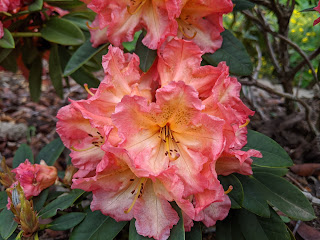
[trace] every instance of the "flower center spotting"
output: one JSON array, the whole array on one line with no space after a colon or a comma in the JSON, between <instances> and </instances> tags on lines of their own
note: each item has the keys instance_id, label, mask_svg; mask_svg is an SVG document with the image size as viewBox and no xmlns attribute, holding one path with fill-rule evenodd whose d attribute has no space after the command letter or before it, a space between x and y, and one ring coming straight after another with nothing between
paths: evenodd
<instances>
[{"instance_id":1,"label":"flower center spotting","mask_svg":"<svg viewBox=\"0 0 320 240\"><path fill-rule=\"evenodd\" d=\"M159 138L161 138L161 140L165 145L165 150L166 148L165 155L166 156L168 156L170 160L170 161L174 161L178 159L180 156L178 149L179 149L177 144L180 142L176 141L168 124L160 128L160 131Z\"/></svg>"},{"instance_id":2,"label":"flower center spotting","mask_svg":"<svg viewBox=\"0 0 320 240\"><path fill-rule=\"evenodd\" d=\"M189 15L183 16L181 15L180 17L176 19L177 23L178 23L178 27L180 31L186 39L187 39L191 40L195 38L197 34L197 31L194 31L193 36L188 35L186 32L187 31L191 31L191 28L192 24L188 22L188 21L190 17Z\"/></svg>"},{"instance_id":3,"label":"flower center spotting","mask_svg":"<svg viewBox=\"0 0 320 240\"><path fill-rule=\"evenodd\" d=\"M80 152L86 151L92 149L96 147L99 147L105 143L104 137L101 135L99 131L97 131L97 135L88 134L89 137L92 138L91 143L93 146L83 149L78 149L73 146L70 148L75 151Z\"/></svg>"},{"instance_id":4,"label":"flower center spotting","mask_svg":"<svg viewBox=\"0 0 320 240\"><path fill-rule=\"evenodd\" d=\"M134 188L134 190L130 192L132 193L130 194L135 194L135 196L132 203L128 209L123 212L127 214L131 211L135 204L138 199L139 198L141 197L143 193L143 189L147 181L147 179L145 178L140 178L138 181L138 182ZM130 179L130 181L134 181L134 179Z\"/></svg>"},{"instance_id":5,"label":"flower center spotting","mask_svg":"<svg viewBox=\"0 0 320 240\"><path fill-rule=\"evenodd\" d=\"M127 6L127 10L129 14L133 15L137 13L143 6L148 0L130 0L130 5Z\"/></svg>"}]
</instances>

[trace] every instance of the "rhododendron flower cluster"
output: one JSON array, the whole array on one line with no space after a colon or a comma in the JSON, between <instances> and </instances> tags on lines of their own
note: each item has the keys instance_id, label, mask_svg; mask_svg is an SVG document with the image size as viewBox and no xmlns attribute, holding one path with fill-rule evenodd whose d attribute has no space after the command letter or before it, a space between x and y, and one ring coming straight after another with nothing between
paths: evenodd
<instances>
[{"instance_id":1,"label":"rhododendron flower cluster","mask_svg":"<svg viewBox=\"0 0 320 240\"><path fill-rule=\"evenodd\" d=\"M157 239L168 239L170 230L179 221L179 216L169 203L173 201L181 208L186 230L190 230L194 221L201 221L207 226L211 226L228 215L231 203L227 194L231 189L225 192L218 179L218 175L227 175L234 172L247 175L252 174L250 157L262 157L258 151L252 150L245 152L240 150L246 143L248 116L255 114L243 104L239 97L240 85L235 78L229 77L229 70L225 63L220 63L217 67L200 65L203 52L192 42L176 38L162 45L158 52L158 58L146 74L139 69L139 59L136 54L125 53L117 47L110 46L108 54L104 56L102 62L105 73L105 78L97 89L88 89L88 99L76 101L71 100L71 104L62 108L58 113L57 131L65 145L71 150L72 164L80 170L74 175L72 187L94 192L91 210L98 210L118 221L136 219L136 229L139 234ZM128 14L133 18L137 17L132 14L154 6L165 8L164 4L143 1L137 6L130 5L122 14ZM123 7L120 2L107 5L121 12Z\"/></svg>"},{"instance_id":2,"label":"rhododendron flower cluster","mask_svg":"<svg viewBox=\"0 0 320 240\"><path fill-rule=\"evenodd\" d=\"M313 9L317 11L320 13L320 2L319 0L318 6ZM313 25L315 25L319 23L320 23L320 17L314 21Z\"/></svg>"},{"instance_id":3,"label":"rhododendron flower cluster","mask_svg":"<svg viewBox=\"0 0 320 240\"><path fill-rule=\"evenodd\" d=\"M82 0L89 5L87 6L98 14L90 28L92 44L95 47L103 43L109 42L116 46L120 47L122 42L132 41L135 32L144 28L147 32L142 42L150 49L158 49L161 45L169 36L173 37L177 36L186 39L191 39L200 46L201 49L206 52L213 52L222 46L222 38L220 34L224 29L222 23L222 15L231 12L233 8L233 4L231 0L170 0L166 1L162 0L158 1L152 0L113 0L109 1L99 0L86 1Z\"/></svg>"},{"instance_id":4,"label":"rhododendron flower cluster","mask_svg":"<svg viewBox=\"0 0 320 240\"><path fill-rule=\"evenodd\" d=\"M41 192L43 190L54 184L57 178L57 169L52 166L48 166L43 160L38 164L31 164L27 158L24 163L22 163L16 168L10 172L15 173L16 182L14 182L10 189L12 191L19 182L24 192L26 199L30 199L33 196L38 196ZM11 204L11 200L9 198L7 206L9 210Z\"/></svg>"}]
</instances>

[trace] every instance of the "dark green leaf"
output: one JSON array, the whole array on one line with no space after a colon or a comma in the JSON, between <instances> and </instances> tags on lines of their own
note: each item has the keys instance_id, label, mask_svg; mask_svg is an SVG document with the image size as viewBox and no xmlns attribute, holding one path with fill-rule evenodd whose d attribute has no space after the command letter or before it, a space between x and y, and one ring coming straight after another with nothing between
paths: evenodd
<instances>
[{"instance_id":1,"label":"dark green leaf","mask_svg":"<svg viewBox=\"0 0 320 240\"><path fill-rule=\"evenodd\" d=\"M150 238L139 235L136 230L135 223L135 221L137 220L133 219L130 221L129 234L129 240L145 240L152 239L154 238Z\"/></svg>"},{"instance_id":2,"label":"dark green leaf","mask_svg":"<svg viewBox=\"0 0 320 240\"><path fill-rule=\"evenodd\" d=\"M99 52L106 48L109 44L105 44L97 48L92 47L92 44L89 39L83 44L83 45L78 48L76 52L75 51L69 60L64 70L64 76L68 76L73 73L81 67L81 66L87 62L95 55Z\"/></svg>"},{"instance_id":3,"label":"dark green leaf","mask_svg":"<svg viewBox=\"0 0 320 240\"><path fill-rule=\"evenodd\" d=\"M117 222L113 219L109 217L104 215L99 211L89 212L81 224L76 227L71 234L70 240L112 240L121 230L125 226L127 222Z\"/></svg>"},{"instance_id":4,"label":"dark green leaf","mask_svg":"<svg viewBox=\"0 0 320 240\"><path fill-rule=\"evenodd\" d=\"M313 7L301 10L300 12L306 12L315 11L314 8L315 7L317 6L315 6Z\"/></svg>"},{"instance_id":5,"label":"dark green leaf","mask_svg":"<svg viewBox=\"0 0 320 240\"><path fill-rule=\"evenodd\" d=\"M243 188L242 187L241 183L238 178L231 174L232 175L224 176L219 176L219 179L225 191L228 190L229 186L232 186L233 188L231 192L228 195L231 201L231 207L236 209L241 208L244 196Z\"/></svg>"},{"instance_id":6,"label":"dark green leaf","mask_svg":"<svg viewBox=\"0 0 320 240\"><path fill-rule=\"evenodd\" d=\"M45 2L46 2L53 6L59 7L63 9L72 9L76 7L78 7L84 4L83 2L76 0L45 0Z\"/></svg>"},{"instance_id":7,"label":"dark green leaf","mask_svg":"<svg viewBox=\"0 0 320 240\"><path fill-rule=\"evenodd\" d=\"M6 58L1 61L1 66L7 70L15 73L16 71L17 73L17 60L16 62L17 58L17 51L14 51L17 49L9 49L12 50L10 54L6 56Z\"/></svg>"},{"instance_id":8,"label":"dark green leaf","mask_svg":"<svg viewBox=\"0 0 320 240\"><path fill-rule=\"evenodd\" d=\"M0 191L0 210L1 210L6 207L7 203L7 199L8 197L6 191L2 191L1 193Z\"/></svg>"},{"instance_id":9,"label":"dark green leaf","mask_svg":"<svg viewBox=\"0 0 320 240\"><path fill-rule=\"evenodd\" d=\"M63 98L63 90L62 77L62 73L59 56L58 53L58 49L56 44L52 44L49 60L49 73L51 81L54 87L56 92L60 98Z\"/></svg>"},{"instance_id":10,"label":"dark green leaf","mask_svg":"<svg viewBox=\"0 0 320 240\"><path fill-rule=\"evenodd\" d=\"M242 233L238 222L237 221L237 217L235 216L235 212L232 210L231 209L227 217L227 218L222 221L217 221L216 228L216 234L217 240L245 240Z\"/></svg>"},{"instance_id":11,"label":"dark green leaf","mask_svg":"<svg viewBox=\"0 0 320 240\"><path fill-rule=\"evenodd\" d=\"M17 167L27 159L33 164L34 162L33 154L31 148L27 145L23 143L20 146L16 152L13 159L13 168L15 168Z\"/></svg>"},{"instance_id":12,"label":"dark green leaf","mask_svg":"<svg viewBox=\"0 0 320 240\"><path fill-rule=\"evenodd\" d=\"M222 61L226 61L226 63L230 68L230 73L240 76L246 76L251 75L253 70L253 66L249 56L245 48L241 42L229 31L225 30L222 34L223 40L222 47L213 54L206 54L202 57L210 64L216 66Z\"/></svg>"},{"instance_id":13,"label":"dark green leaf","mask_svg":"<svg viewBox=\"0 0 320 240\"><path fill-rule=\"evenodd\" d=\"M3 48L5 49L0 49L0 64L5 58L6 60L6 58L12 51L12 49Z\"/></svg>"},{"instance_id":14,"label":"dark green leaf","mask_svg":"<svg viewBox=\"0 0 320 240\"><path fill-rule=\"evenodd\" d=\"M131 52L135 50L137 42L139 37L142 32L143 31L140 31L136 32L134 36L134 40L130 42L123 42L122 44L126 51L127 50L129 52Z\"/></svg>"},{"instance_id":15,"label":"dark green leaf","mask_svg":"<svg viewBox=\"0 0 320 240\"><path fill-rule=\"evenodd\" d=\"M41 160L44 160L49 166L53 166L55 162L63 151L64 150L64 146L60 138L57 138L52 141L47 145L43 148L41 149L36 159L36 163L40 163Z\"/></svg>"},{"instance_id":16,"label":"dark green leaf","mask_svg":"<svg viewBox=\"0 0 320 240\"><path fill-rule=\"evenodd\" d=\"M49 218L55 216L58 210L63 210L71 206L84 192L83 190L75 189L68 194L63 196L61 196L51 202L47 205L39 212L39 216L44 219L47 218Z\"/></svg>"},{"instance_id":17,"label":"dark green leaf","mask_svg":"<svg viewBox=\"0 0 320 240\"><path fill-rule=\"evenodd\" d=\"M51 18L50 20L46 22L44 27L41 30L42 37L48 41L56 43L63 45L79 45L83 43L85 39L85 38L80 28L73 23L65 19L57 18Z\"/></svg>"},{"instance_id":18,"label":"dark green leaf","mask_svg":"<svg viewBox=\"0 0 320 240\"><path fill-rule=\"evenodd\" d=\"M283 213L292 218L297 219L304 221L308 221L314 219L315 217L313 209L306 197L302 194L300 190L290 183L284 179L275 175L267 173L256 173L254 176L261 184L265 186L265 190L261 193L268 202L279 209Z\"/></svg>"},{"instance_id":19,"label":"dark green leaf","mask_svg":"<svg viewBox=\"0 0 320 240\"><path fill-rule=\"evenodd\" d=\"M265 218L259 217L250 212L243 209L239 210L238 218L238 222L242 231L243 235L244 235L246 240L291 240L289 233L286 228L286 225L282 221L275 211L270 207L270 218Z\"/></svg>"},{"instance_id":20,"label":"dark green leaf","mask_svg":"<svg viewBox=\"0 0 320 240\"><path fill-rule=\"evenodd\" d=\"M254 7L255 5L255 4L249 1L245 0L232 0L232 1L234 5L233 11L240 11L250 9Z\"/></svg>"},{"instance_id":21,"label":"dark green leaf","mask_svg":"<svg viewBox=\"0 0 320 240\"><path fill-rule=\"evenodd\" d=\"M57 218L46 226L48 228L52 230L58 231L62 231L70 229L76 226L77 225L85 218L86 214L87 213L75 212L73 213L69 213L65 215L63 215Z\"/></svg>"},{"instance_id":22,"label":"dark green leaf","mask_svg":"<svg viewBox=\"0 0 320 240\"><path fill-rule=\"evenodd\" d=\"M81 67L81 68L74 72L71 76L79 85L83 86L85 83L89 85L87 86L90 88L94 87L98 87L100 83L101 82L90 73L91 72L86 71L84 67ZM71 54L69 54L67 50L63 47L61 46L58 48L60 59L62 69L64 69L68 61L68 59L70 59Z\"/></svg>"},{"instance_id":23,"label":"dark green leaf","mask_svg":"<svg viewBox=\"0 0 320 240\"><path fill-rule=\"evenodd\" d=\"M192 228L190 232L186 232L185 239L188 240L202 240L202 235L201 224L198 222L194 222L194 226Z\"/></svg>"},{"instance_id":24,"label":"dark green leaf","mask_svg":"<svg viewBox=\"0 0 320 240\"><path fill-rule=\"evenodd\" d=\"M319 59L318 72L317 73L318 81L320 81L320 61Z\"/></svg>"},{"instance_id":25,"label":"dark green leaf","mask_svg":"<svg viewBox=\"0 0 320 240\"><path fill-rule=\"evenodd\" d=\"M40 56L37 56L37 57L33 62L30 69L29 76L29 89L32 101L38 102L40 98L41 93L42 75L42 60Z\"/></svg>"},{"instance_id":26,"label":"dark green leaf","mask_svg":"<svg viewBox=\"0 0 320 240\"><path fill-rule=\"evenodd\" d=\"M9 49L15 48L15 43L13 38L9 30L5 28L3 28L4 32L4 36L0 39L0 47L3 48L11 48Z\"/></svg>"},{"instance_id":27,"label":"dark green leaf","mask_svg":"<svg viewBox=\"0 0 320 240\"><path fill-rule=\"evenodd\" d=\"M248 132L247 145L242 149L245 150L254 149L258 150L262 153L263 157L261 158L254 158L253 165L265 167L288 167L293 165L293 163L291 159L284 149L277 143L275 141L268 137L260 133L250 130Z\"/></svg>"},{"instance_id":28,"label":"dark green leaf","mask_svg":"<svg viewBox=\"0 0 320 240\"><path fill-rule=\"evenodd\" d=\"M262 194L265 188L264 187L261 183L254 178L250 176L245 176L238 174L236 176L240 181L242 185L244 193L244 197L242 205L244 208L260 216L265 217L269 217L270 215L269 207L266 200Z\"/></svg>"},{"instance_id":29,"label":"dark green leaf","mask_svg":"<svg viewBox=\"0 0 320 240\"><path fill-rule=\"evenodd\" d=\"M41 210L45 203L48 197L49 192L49 188L48 188L44 190L40 193L41 194L37 196L32 198L34 207L34 208L38 213Z\"/></svg>"},{"instance_id":30,"label":"dark green leaf","mask_svg":"<svg viewBox=\"0 0 320 240\"><path fill-rule=\"evenodd\" d=\"M256 166L252 166L252 169L254 174L260 172L266 173L270 173L278 176L283 176L287 174L288 170L288 168L274 168L264 167Z\"/></svg>"},{"instance_id":31,"label":"dark green leaf","mask_svg":"<svg viewBox=\"0 0 320 240\"><path fill-rule=\"evenodd\" d=\"M29 5L28 10L31 11L38 11L42 9L43 5L43 0L36 0L31 4Z\"/></svg>"},{"instance_id":32,"label":"dark green leaf","mask_svg":"<svg viewBox=\"0 0 320 240\"><path fill-rule=\"evenodd\" d=\"M149 70L157 56L157 52L156 50L152 50L143 45L142 40L144 36L144 34L141 34L137 42L136 47L135 53L139 56L140 60L140 68L143 72L147 72Z\"/></svg>"},{"instance_id":33,"label":"dark green leaf","mask_svg":"<svg viewBox=\"0 0 320 240\"><path fill-rule=\"evenodd\" d=\"M18 223L14 221L14 217L13 213L5 208L5 209L2 210L0 214L0 233L2 238L6 240L7 239L11 236L17 227L18 225Z\"/></svg>"}]
</instances>

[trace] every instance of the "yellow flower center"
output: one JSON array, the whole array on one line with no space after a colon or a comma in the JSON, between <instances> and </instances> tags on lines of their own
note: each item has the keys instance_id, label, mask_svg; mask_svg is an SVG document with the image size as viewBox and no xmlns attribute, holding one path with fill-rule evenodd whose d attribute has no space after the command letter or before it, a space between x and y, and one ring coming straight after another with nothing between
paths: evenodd
<instances>
[{"instance_id":1,"label":"yellow flower center","mask_svg":"<svg viewBox=\"0 0 320 240\"><path fill-rule=\"evenodd\" d=\"M180 142L176 141L168 124L161 128L160 127L160 132L159 136L164 143L165 145L166 150L165 155L169 157L170 161L174 161L178 159L180 156L178 149L179 149L177 144Z\"/></svg>"}]
</instances>

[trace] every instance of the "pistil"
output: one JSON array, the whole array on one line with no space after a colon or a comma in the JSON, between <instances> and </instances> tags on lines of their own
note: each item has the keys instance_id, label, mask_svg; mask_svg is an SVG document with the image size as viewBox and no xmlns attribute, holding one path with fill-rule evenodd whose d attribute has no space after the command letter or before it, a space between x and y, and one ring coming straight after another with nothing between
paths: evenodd
<instances>
[{"instance_id":1,"label":"pistil","mask_svg":"<svg viewBox=\"0 0 320 240\"><path fill-rule=\"evenodd\" d=\"M166 152L165 151L165 156L168 156L170 160L170 161L174 161L178 159L180 156L179 152L178 151L178 147L177 143L179 143L180 142L176 141L168 124L166 125L160 129L160 134L159 136L165 144Z\"/></svg>"},{"instance_id":2,"label":"pistil","mask_svg":"<svg viewBox=\"0 0 320 240\"><path fill-rule=\"evenodd\" d=\"M137 0L130 0L131 4L131 6L127 6L127 10L130 15L133 15L137 13L143 6L147 1L147 0L138 1L138 5L137 2ZM136 9L132 11L132 9L130 8L134 7L132 8L137 7Z\"/></svg>"}]
</instances>

